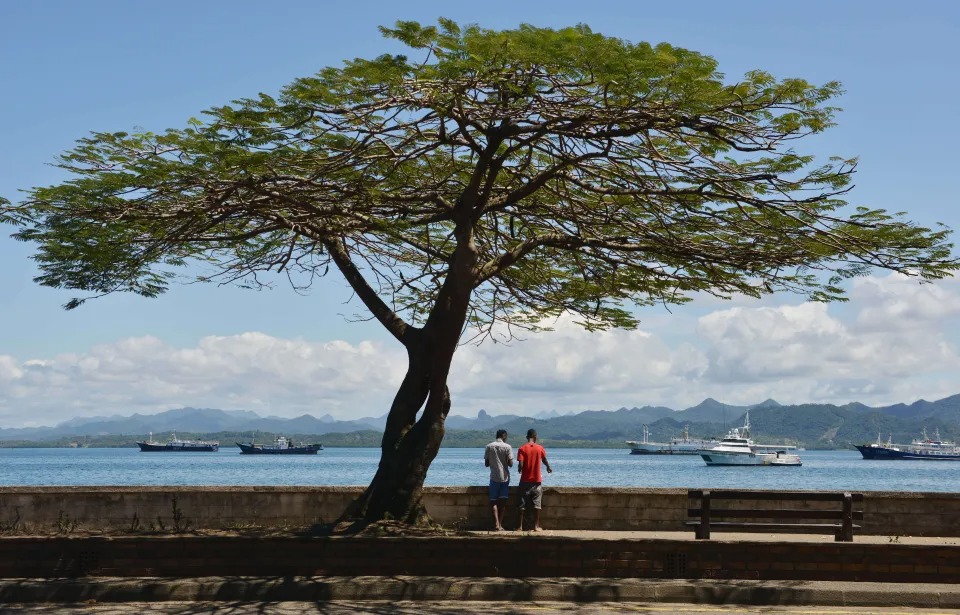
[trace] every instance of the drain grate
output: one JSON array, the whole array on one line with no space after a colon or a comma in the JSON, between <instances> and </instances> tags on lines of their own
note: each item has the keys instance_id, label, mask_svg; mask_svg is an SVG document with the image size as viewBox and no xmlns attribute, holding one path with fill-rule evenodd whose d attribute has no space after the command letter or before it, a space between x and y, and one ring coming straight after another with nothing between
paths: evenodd
<instances>
[{"instance_id":1,"label":"drain grate","mask_svg":"<svg viewBox=\"0 0 960 615\"><path fill-rule=\"evenodd\" d=\"M664 566L664 576L667 578L684 578L687 574L687 553L676 552L667 554L666 560Z\"/></svg>"}]
</instances>

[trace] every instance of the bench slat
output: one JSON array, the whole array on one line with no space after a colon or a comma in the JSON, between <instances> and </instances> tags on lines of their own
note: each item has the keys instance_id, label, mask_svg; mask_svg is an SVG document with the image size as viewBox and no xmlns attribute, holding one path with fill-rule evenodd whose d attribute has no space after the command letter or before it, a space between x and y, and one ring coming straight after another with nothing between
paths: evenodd
<instances>
[{"instance_id":1,"label":"bench slat","mask_svg":"<svg viewBox=\"0 0 960 615\"><path fill-rule=\"evenodd\" d=\"M802 501L843 501L844 493L820 492L774 491L758 491L726 490L716 491L710 490L710 499L771 500ZM688 490L689 499L703 499L703 490ZM863 502L863 493L851 493L854 502Z\"/></svg>"},{"instance_id":2,"label":"bench slat","mask_svg":"<svg viewBox=\"0 0 960 615\"><path fill-rule=\"evenodd\" d=\"M724 527L729 528L733 527L742 528L781 529L837 529L842 528L842 524L819 523L815 524L807 523L751 523L727 522L728 521L715 522L711 521L711 528ZM684 524L691 527L697 527L701 523L698 521L688 521ZM851 527L855 529L861 529L860 525L855 524Z\"/></svg>"},{"instance_id":3,"label":"bench slat","mask_svg":"<svg viewBox=\"0 0 960 615\"><path fill-rule=\"evenodd\" d=\"M709 513L711 518L774 518L797 519L844 519L844 514L842 510L789 509L720 509L711 507ZM704 511L700 508L689 508L687 512L689 517L700 517ZM863 520L863 511L852 511L853 520Z\"/></svg>"}]
</instances>

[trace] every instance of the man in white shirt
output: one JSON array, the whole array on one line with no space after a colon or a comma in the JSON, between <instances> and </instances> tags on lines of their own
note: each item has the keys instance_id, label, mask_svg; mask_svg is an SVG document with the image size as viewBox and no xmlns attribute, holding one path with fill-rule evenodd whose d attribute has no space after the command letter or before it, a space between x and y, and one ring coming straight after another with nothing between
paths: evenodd
<instances>
[{"instance_id":1,"label":"man in white shirt","mask_svg":"<svg viewBox=\"0 0 960 615\"><path fill-rule=\"evenodd\" d=\"M500 428L496 433L496 440L485 446L484 465L490 468L489 494L496 531L503 530L502 524L506 503L509 497L509 468L513 466L514 459L511 445L506 442L508 434L506 430Z\"/></svg>"}]
</instances>

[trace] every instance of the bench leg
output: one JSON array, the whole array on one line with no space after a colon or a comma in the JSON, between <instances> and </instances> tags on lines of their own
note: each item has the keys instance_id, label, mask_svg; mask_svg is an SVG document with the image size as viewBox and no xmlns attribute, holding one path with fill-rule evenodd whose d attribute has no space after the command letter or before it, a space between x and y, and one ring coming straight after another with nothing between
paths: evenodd
<instances>
[{"instance_id":1,"label":"bench leg","mask_svg":"<svg viewBox=\"0 0 960 615\"><path fill-rule=\"evenodd\" d=\"M842 513L843 517L841 527L835 538L836 541L853 542L852 503L852 497L851 493L843 493L843 504Z\"/></svg>"},{"instance_id":2,"label":"bench leg","mask_svg":"<svg viewBox=\"0 0 960 615\"><path fill-rule=\"evenodd\" d=\"M852 528L844 528L836 532L835 537L835 541L846 542L853 542Z\"/></svg>"},{"instance_id":3,"label":"bench leg","mask_svg":"<svg viewBox=\"0 0 960 615\"><path fill-rule=\"evenodd\" d=\"M697 533L696 537L699 539L710 539L710 530L711 492L708 490L703 490L701 497L701 518L700 523L697 527Z\"/></svg>"}]
</instances>

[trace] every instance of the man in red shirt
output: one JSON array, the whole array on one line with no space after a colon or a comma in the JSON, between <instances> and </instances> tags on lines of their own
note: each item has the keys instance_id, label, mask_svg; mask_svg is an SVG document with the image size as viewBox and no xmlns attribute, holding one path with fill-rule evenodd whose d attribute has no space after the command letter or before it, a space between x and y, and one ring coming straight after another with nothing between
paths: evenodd
<instances>
[{"instance_id":1,"label":"man in red shirt","mask_svg":"<svg viewBox=\"0 0 960 615\"><path fill-rule=\"evenodd\" d=\"M523 529L526 506L529 503L535 512L534 532L543 530L539 524L542 495L542 476L540 467L541 461L546 467L548 473L552 473L552 469L547 459L545 449L537 443L537 431L530 428L527 433L527 443L518 449L517 456L520 472L520 480L519 485L520 501L519 505L520 515L519 532Z\"/></svg>"}]
</instances>

